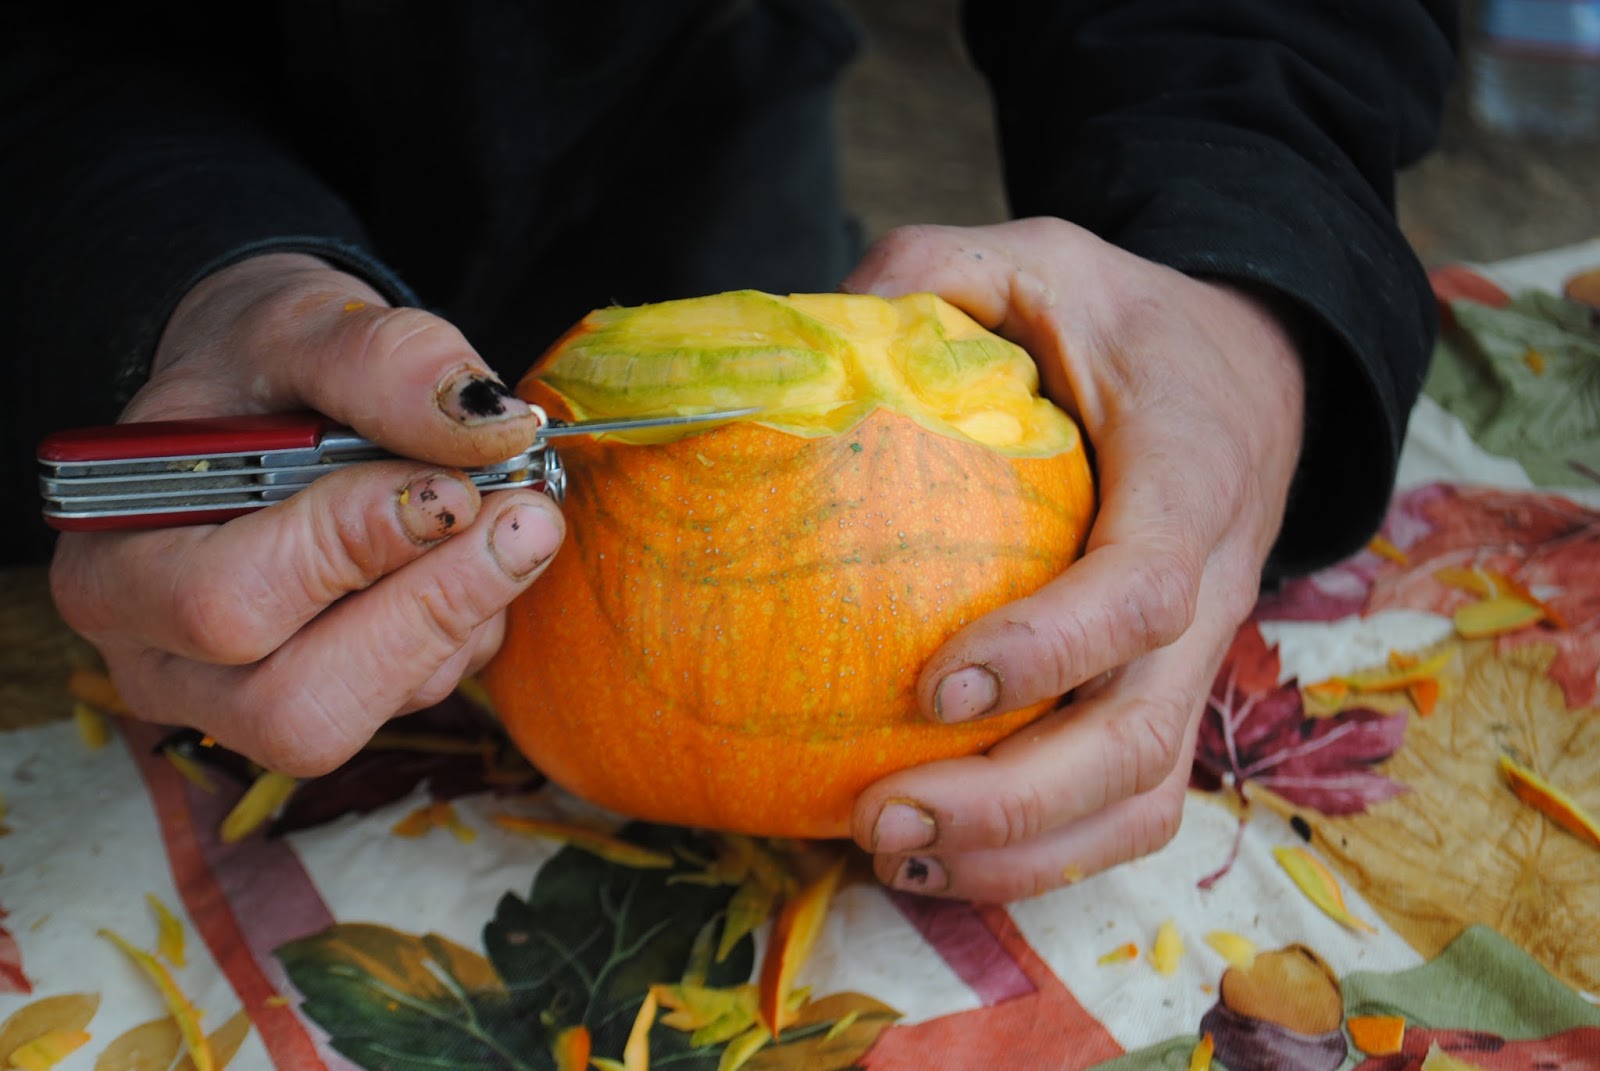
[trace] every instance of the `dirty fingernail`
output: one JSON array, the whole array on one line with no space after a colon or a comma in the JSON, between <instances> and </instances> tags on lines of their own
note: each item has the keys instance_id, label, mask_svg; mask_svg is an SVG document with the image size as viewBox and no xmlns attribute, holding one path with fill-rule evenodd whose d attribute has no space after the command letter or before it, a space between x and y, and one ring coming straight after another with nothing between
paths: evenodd
<instances>
[{"instance_id":1,"label":"dirty fingernail","mask_svg":"<svg viewBox=\"0 0 1600 1071\"><path fill-rule=\"evenodd\" d=\"M1000 682L993 672L982 666L968 666L945 677L940 683L935 694L934 710L936 718L943 723L959 722L988 713L998 704L1000 697Z\"/></svg>"},{"instance_id":2,"label":"dirty fingernail","mask_svg":"<svg viewBox=\"0 0 1600 1071\"><path fill-rule=\"evenodd\" d=\"M561 541L561 533L553 519L543 510L527 504L519 504L507 508L497 517L489 535L489 546L493 556L502 569L515 580L523 580L554 554Z\"/></svg>"},{"instance_id":3,"label":"dirty fingernail","mask_svg":"<svg viewBox=\"0 0 1600 1071\"><path fill-rule=\"evenodd\" d=\"M398 495L397 510L402 526L411 539L420 544L428 544L449 536L458 527L468 522L476 512L477 494L467 481L441 472L418 477L407 484Z\"/></svg>"},{"instance_id":4,"label":"dirty fingernail","mask_svg":"<svg viewBox=\"0 0 1600 1071\"><path fill-rule=\"evenodd\" d=\"M948 876L942 864L936 858L912 856L902 861L891 883L894 888L905 891L926 893L943 891L948 885Z\"/></svg>"},{"instance_id":5,"label":"dirty fingernail","mask_svg":"<svg viewBox=\"0 0 1600 1071\"><path fill-rule=\"evenodd\" d=\"M926 847L934 842L937 832L937 825L933 816L909 800L892 800L883 808L874 827L872 848L874 852L898 853Z\"/></svg>"},{"instance_id":6,"label":"dirty fingernail","mask_svg":"<svg viewBox=\"0 0 1600 1071\"><path fill-rule=\"evenodd\" d=\"M436 401L442 411L453 420L468 426L472 426L524 416L532 412L530 406L514 394L500 381L484 373L466 369L447 379L436 392Z\"/></svg>"}]
</instances>

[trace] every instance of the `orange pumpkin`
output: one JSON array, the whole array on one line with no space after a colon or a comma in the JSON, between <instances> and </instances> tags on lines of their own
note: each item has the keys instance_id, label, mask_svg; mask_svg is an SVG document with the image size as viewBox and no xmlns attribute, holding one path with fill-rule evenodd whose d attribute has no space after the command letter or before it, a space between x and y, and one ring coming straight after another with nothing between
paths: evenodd
<instances>
[{"instance_id":1,"label":"orange pumpkin","mask_svg":"<svg viewBox=\"0 0 1600 1071\"><path fill-rule=\"evenodd\" d=\"M926 659L965 622L1038 589L1080 555L1095 500L1089 465L1076 424L1037 394L1037 371L1026 354L931 294L891 300L852 295L775 296L742 292L591 314L553 347L518 385L518 393L563 420L762 406L758 416L706 430L560 440L569 478L567 543L538 582L512 606L504 643L482 681L514 741L555 783L614 812L657 821L774 836L846 836L853 800L873 780L913 764L980 751L1040 714L1048 705L962 725L934 725L917 712L914 687Z\"/></svg>"}]
</instances>

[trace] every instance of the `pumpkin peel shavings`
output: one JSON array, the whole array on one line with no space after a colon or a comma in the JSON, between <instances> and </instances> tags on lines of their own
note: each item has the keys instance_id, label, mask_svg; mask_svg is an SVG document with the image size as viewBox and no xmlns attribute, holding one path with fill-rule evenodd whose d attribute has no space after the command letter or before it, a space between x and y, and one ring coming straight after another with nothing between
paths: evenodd
<instances>
[{"instance_id":1,"label":"pumpkin peel shavings","mask_svg":"<svg viewBox=\"0 0 1600 1071\"><path fill-rule=\"evenodd\" d=\"M1161 976L1171 976L1176 972L1185 950L1181 936L1175 924L1170 919L1162 922L1159 927L1151 949L1150 958L1153 967Z\"/></svg>"},{"instance_id":2,"label":"pumpkin peel shavings","mask_svg":"<svg viewBox=\"0 0 1600 1071\"><path fill-rule=\"evenodd\" d=\"M219 834L222 842L226 844L238 843L248 837L273 817L299 785L296 779L273 771L262 771L224 819Z\"/></svg>"},{"instance_id":3,"label":"pumpkin peel shavings","mask_svg":"<svg viewBox=\"0 0 1600 1071\"><path fill-rule=\"evenodd\" d=\"M1440 651L1426 658L1397 650L1390 652L1387 667L1334 677L1301 687L1302 695L1323 707L1338 708L1353 694L1380 694L1404 691L1421 717L1427 717L1435 711L1441 692L1440 673L1448 666L1454 654L1448 650Z\"/></svg>"},{"instance_id":4,"label":"pumpkin peel shavings","mask_svg":"<svg viewBox=\"0 0 1600 1071\"><path fill-rule=\"evenodd\" d=\"M1465 605L1455 612L1453 620L1457 633L1467 639L1485 638L1520 630L1543 620L1558 630L1568 629L1568 622L1551 604L1537 596L1516 578L1501 572L1475 567L1447 566L1434 571L1434 577L1442 583L1477 596L1479 601Z\"/></svg>"},{"instance_id":5,"label":"pumpkin peel shavings","mask_svg":"<svg viewBox=\"0 0 1600 1071\"><path fill-rule=\"evenodd\" d=\"M1593 846L1600 849L1600 825L1576 800L1509 756L1501 755L1499 764L1511 790L1521 801L1539 811L1561 828Z\"/></svg>"},{"instance_id":6,"label":"pumpkin peel shavings","mask_svg":"<svg viewBox=\"0 0 1600 1071\"><path fill-rule=\"evenodd\" d=\"M162 755L188 782L207 794L214 794L217 790L217 786L201 763L177 747L169 745L161 749Z\"/></svg>"},{"instance_id":7,"label":"pumpkin peel shavings","mask_svg":"<svg viewBox=\"0 0 1600 1071\"><path fill-rule=\"evenodd\" d=\"M1351 1040L1360 1051L1370 1056L1384 1056L1397 1054L1402 1051L1406 1025L1405 1017L1388 1015L1367 1015L1350 1017L1345 1024Z\"/></svg>"},{"instance_id":8,"label":"pumpkin peel shavings","mask_svg":"<svg viewBox=\"0 0 1600 1071\"><path fill-rule=\"evenodd\" d=\"M111 736L111 729L106 715L88 704L77 700L73 706L73 718L81 740L88 750L99 750L109 743Z\"/></svg>"},{"instance_id":9,"label":"pumpkin peel shavings","mask_svg":"<svg viewBox=\"0 0 1600 1071\"><path fill-rule=\"evenodd\" d=\"M183 923L154 893L146 894L146 900L156 917L158 926L157 951L160 956L177 968L182 969L186 964L186 943Z\"/></svg>"},{"instance_id":10,"label":"pumpkin peel shavings","mask_svg":"<svg viewBox=\"0 0 1600 1071\"><path fill-rule=\"evenodd\" d=\"M825 872L784 902L773 925L770 941L764 955L759 982L759 1012L770 1035L777 1037L793 1018L794 1012L788 1004L796 978L808 959L824 924L831 901L843 877L846 859L842 857Z\"/></svg>"},{"instance_id":11,"label":"pumpkin peel shavings","mask_svg":"<svg viewBox=\"0 0 1600 1071\"><path fill-rule=\"evenodd\" d=\"M1206 944L1214 950L1231 966L1243 970L1248 970L1256 956L1256 947L1253 941L1237 933L1217 930L1209 932L1204 939Z\"/></svg>"},{"instance_id":12,"label":"pumpkin peel shavings","mask_svg":"<svg viewBox=\"0 0 1600 1071\"><path fill-rule=\"evenodd\" d=\"M91 1034L83 1030L53 1029L34 1038L15 1049L8 1055L6 1066L17 1071L48 1071L91 1040Z\"/></svg>"},{"instance_id":13,"label":"pumpkin peel shavings","mask_svg":"<svg viewBox=\"0 0 1600 1071\"><path fill-rule=\"evenodd\" d=\"M1137 959L1139 955L1139 946L1133 942L1126 942L1104 953L1096 959L1099 966L1105 966L1129 962Z\"/></svg>"},{"instance_id":14,"label":"pumpkin peel shavings","mask_svg":"<svg viewBox=\"0 0 1600 1071\"><path fill-rule=\"evenodd\" d=\"M413 839L421 838L436 828L445 828L458 840L464 843L473 843L478 835L461 817L452 802L440 799L418 807L391 826L391 833L402 838Z\"/></svg>"},{"instance_id":15,"label":"pumpkin peel shavings","mask_svg":"<svg viewBox=\"0 0 1600 1071\"><path fill-rule=\"evenodd\" d=\"M580 1024L565 1028L556 1034L551 1043L551 1051L556 1067L556 1071L586 1071L589 1066L592 1052L592 1038L586 1026Z\"/></svg>"},{"instance_id":16,"label":"pumpkin peel shavings","mask_svg":"<svg viewBox=\"0 0 1600 1071\"><path fill-rule=\"evenodd\" d=\"M1332 919L1349 929L1369 933L1378 932L1372 924L1352 915L1345 904L1340 886L1327 866L1305 849L1298 847L1277 847L1273 852L1275 858L1297 887L1320 909Z\"/></svg>"},{"instance_id":17,"label":"pumpkin peel shavings","mask_svg":"<svg viewBox=\"0 0 1600 1071\"><path fill-rule=\"evenodd\" d=\"M551 839L588 852L610 862L638 869L664 869L675 866L675 858L669 853L648 849L603 832L581 825L506 814L496 814L491 818L495 825L521 835Z\"/></svg>"},{"instance_id":18,"label":"pumpkin peel shavings","mask_svg":"<svg viewBox=\"0 0 1600 1071\"><path fill-rule=\"evenodd\" d=\"M168 970L156 957L135 946L113 931L101 928L99 934L109 940L125 953L146 975L155 985L179 1027L185 1047L196 1071L218 1071L210 1042L200 1024L201 1011L195 1007Z\"/></svg>"},{"instance_id":19,"label":"pumpkin peel shavings","mask_svg":"<svg viewBox=\"0 0 1600 1071\"><path fill-rule=\"evenodd\" d=\"M646 995L625 1044L621 1061L603 1057L591 1057L591 1063L604 1071L649 1071L649 1031L655 1021L658 1005L657 996L653 988Z\"/></svg>"},{"instance_id":20,"label":"pumpkin peel shavings","mask_svg":"<svg viewBox=\"0 0 1600 1071\"><path fill-rule=\"evenodd\" d=\"M1409 566L1410 562L1409 556L1400 548L1389 539L1381 535L1374 535L1367 545L1367 549L1378 556L1403 567Z\"/></svg>"},{"instance_id":21,"label":"pumpkin peel shavings","mask_svg":"<svg viewBox=\"0 0 1600 1071\"><path fill-rule=\"evenodd\" d=\"M102 672L85 667L77 667L68 675L66 689L70 697L103 713L127 717L133 713L122 700L109 676Z\"/></svg>"},{"instance_id":22,"label":"pumpkin peel shavings","mask_svg":"<svg viewBox=\"0 0 1600 1071\"><path fill-rule=\"evenodd\" d=\"M1215 1041L1213 1036L1209 1031L1204 1033L1192 1051L1188 1065L1188 1071L1210 1071L1212 1064L1215 1047Z\"/></svg>"}]
</instances>

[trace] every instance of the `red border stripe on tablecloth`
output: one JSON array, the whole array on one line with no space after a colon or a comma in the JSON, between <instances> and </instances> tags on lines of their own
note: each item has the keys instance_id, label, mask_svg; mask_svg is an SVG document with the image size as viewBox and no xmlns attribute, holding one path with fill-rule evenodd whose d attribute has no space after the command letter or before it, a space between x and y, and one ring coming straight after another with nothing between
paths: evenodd
<instances>
[{"instance_id":1,"label":"red border stripe on tablecloth","mask_svg":"<svg viewBox=\"0 0 1600 1071\"><path fill-rule=\"evenodd\" d=\"M276 1066L297 1071L351 1066L316 1040L290 1005L277 1002L284 977L270 951L283 942L328 928L335 920L306 872L286 843L255 841L233 846L220 845L215 832L238 792L205 793L191 785L155 751L162 735L154 726L124 722L123 733L155 807L176 888L195 927L243 1005ZM240 916L251 919L248 931L239 922ZM270 900L271 910L261 910Z\"/></svg>"}]
</instances>

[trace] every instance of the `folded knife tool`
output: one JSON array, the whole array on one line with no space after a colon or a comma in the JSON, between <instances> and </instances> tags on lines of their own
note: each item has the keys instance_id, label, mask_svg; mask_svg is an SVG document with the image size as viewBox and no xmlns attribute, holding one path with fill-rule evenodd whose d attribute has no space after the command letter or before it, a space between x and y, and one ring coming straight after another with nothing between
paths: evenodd
<instances>
[{"instance_id":1,"label":"folded knife tool","mask_svg":"<svg viewBox=\"0 0 1600 1071\"><path fill-rule=\"evenodd\" d=\"M47 524L66 532L161 528L221 522L285 499L324 474L362 462L395 458L391 452L316 413L276 413L188 420L121 424L61 431L44 438L38 449L39 481ZM550 440L567 436L727 421L752 414L756 409L723 410L701 414L568 422L553 420L535 405L540 426L533 444L524 452L496 464L465 470L481 491L533 487L561 501L566 491L566 471Z\"/></svg>"}]
</instances>

